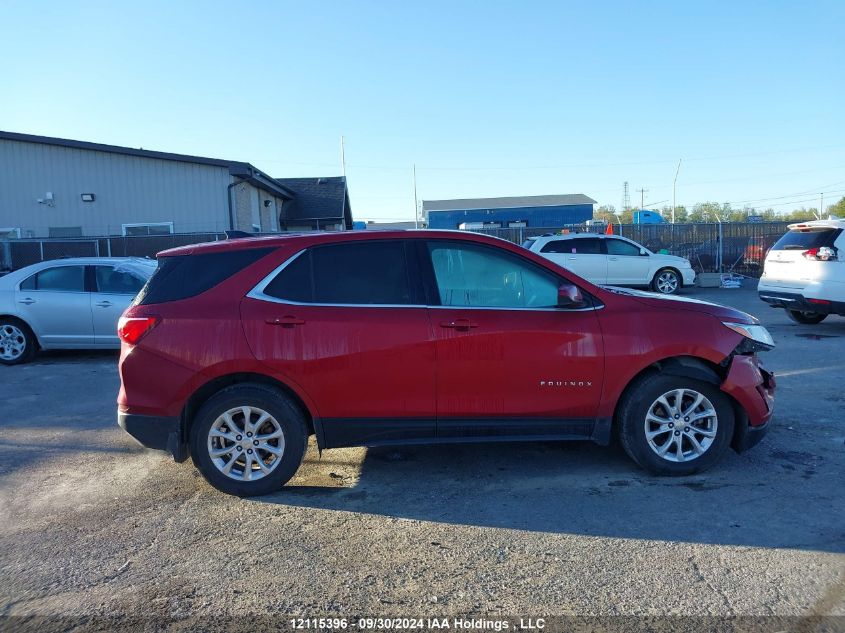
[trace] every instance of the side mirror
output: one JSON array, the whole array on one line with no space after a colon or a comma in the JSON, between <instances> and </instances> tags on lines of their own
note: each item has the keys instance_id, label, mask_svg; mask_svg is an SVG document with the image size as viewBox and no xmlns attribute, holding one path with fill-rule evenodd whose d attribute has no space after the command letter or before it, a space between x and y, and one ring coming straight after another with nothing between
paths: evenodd
<instances>
[{"instance_id":1,"label":"side mirror","mask_svg":"<svg viewBox=\"0 0 845 633\"><path fill-rule=\"evenodd\" d=\"M646 256L648 255L648 251L644 248L641 247L640 250L640 255L642 256Z\"/></svg>"},{"instance_id":2,"label":"side mirror","mask_svg":"<svg viewBox=\"0 0 845 633\"><path fill-rule=\"evenodd\" d=\"M575 309L586 307L587 303L584 298L579 288L573 284L565 282L558 287L558 307L562 308Z\"/></svg>"}]
</instances>

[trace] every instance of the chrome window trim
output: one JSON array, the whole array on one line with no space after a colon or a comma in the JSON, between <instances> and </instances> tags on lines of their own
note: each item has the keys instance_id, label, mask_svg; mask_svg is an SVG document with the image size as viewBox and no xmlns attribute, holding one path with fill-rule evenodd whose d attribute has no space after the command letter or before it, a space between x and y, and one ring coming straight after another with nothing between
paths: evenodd
<instances>
[{"instance_id":1,"label":"chrome window trim","mask_svg":"<svg viewBox=\"0 0 845 633\"><path fill-rule=\"evenodd\" d=\"M549 312L582 312L593 311L603 309L604 305L575 309L569 309L557 307L544 307L540 308L520 307L461 306L445 305L410 304L378 304L322 303L300 302L282 299L265 294L264 290L277 275L304 253L308 249L302 249L291 256L262 279L245 297L266 302L293 306L316 307L365 308L391 308L475 310L524 311L536 312L540 311Z\"/></svg>"}]
</instances>

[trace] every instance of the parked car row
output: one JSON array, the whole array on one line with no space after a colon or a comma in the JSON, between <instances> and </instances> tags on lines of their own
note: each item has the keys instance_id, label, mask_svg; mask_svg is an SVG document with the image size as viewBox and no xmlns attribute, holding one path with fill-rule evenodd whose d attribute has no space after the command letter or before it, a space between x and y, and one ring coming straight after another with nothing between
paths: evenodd
<instances>
[{"instance_id":1,"label":"parked car row","mask_svg":"<svg viewBox=\"0 0 845 633\"><path fill-rule=\"evenodd\" d=\"M714 464L729 447L745 451L766 433L773 408L774 378L756 357L775 343L755 317L724 306L615 287L642 285L671 296L696 277L687 259L653 253L627 238L607 235L550 235L531 239L523 247L469 232L395 231L375 234L323 233L237 239L160 252L158 260L89 258L43 262L0 278L0 361L10 365L30 359L36 349L121 347L118 424L145 446L167 451L179 462L190 456L204 477L219 490L243 496L275 491L297 471L311 433L321 449L365 445L450 442L589 439L605 445L614 431L635 463L657 474L696 473ZM758 288L760 299L783 309L798 323L818 323L830 314L845 314L845 222L838 219L794 224L770 249Z\"/></svg>"}]
</instances>

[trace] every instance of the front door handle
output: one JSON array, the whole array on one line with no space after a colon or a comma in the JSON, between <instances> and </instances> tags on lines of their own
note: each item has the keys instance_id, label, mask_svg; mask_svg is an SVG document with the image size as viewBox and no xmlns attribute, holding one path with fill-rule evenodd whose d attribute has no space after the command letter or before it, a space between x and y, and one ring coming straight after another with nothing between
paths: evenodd
<instances>
[{"instance_id":1,"label":"front door handle","mask_svg":"<svg viewBox=\"0 0 845 633\"><path fill-rule=\"evenodd\" d=\"M478 324L473 322L468 319L461 318L450 321L444 321L440 323L440 326L446 328L455 329L461 331L467 331L472 328L477 328Z\"/></svg>"},{"instance_id":2,"label":"front door handle","mask_svg":"<svg viewBox=\"0 0 845 633\"><path fill-rule=\"evenodd\" d=\"M28 297L18 301L18 302L26 305L30 305L36 302L34 299Z\"/></svg>"},{"instance_id":3,"label":"front door handle","mask_svg":"<svg viewBox=\"0 0 845 633\"><path fill-rule=\"evenodd\" d=\"M282 317L267 319L265 323L272 325L277 325L288 328L291 328L297 325L301 325L305 323L305 320L293 316L287 315Z\"/></svg>"},{"instance_id":4,"label":"front door handle","mask_svg":"<svg viewBox=\"0 0 845 633\"><path fill-rule=\"evenodd\" d=\"M113 305L112 302L108 301L104 301L94 304L99 307L109 307Z\"/></svg>"},{"instance_id":5,"label":"front door handle","mask_svg":"<svg viewBox=\"0 0 845 633\"><path fill-rule=\"evenodd\" d=\"M618 257L609 257L609 260L612 261L618 261Z\"/></svg>"}]
</instances>

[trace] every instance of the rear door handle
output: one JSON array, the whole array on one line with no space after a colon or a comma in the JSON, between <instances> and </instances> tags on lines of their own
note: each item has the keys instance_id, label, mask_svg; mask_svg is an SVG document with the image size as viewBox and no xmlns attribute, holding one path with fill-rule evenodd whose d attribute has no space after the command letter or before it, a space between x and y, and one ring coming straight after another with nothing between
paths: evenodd
<instances>
[{"instance_id":1,"label":"rear door handle","mask_svg":"<svg viewBox=\"0 0 845 633\"><path fill-rule=\"evenodd\" d=\"M109 307L113 305L112 302L108 301L104 301L94 304L99 307Z\"/></svg>"},{"instance_id":2,"label":"rear door handle","mask_svg":"<svg viewBox=\"0 0 845 633\"><path fill-rule=\"evenodd\" d=\"M277 325L288 328L291 328L297 325L301 325L305 323L305 320L293 316L287 315L282 317L276 318L267 319L265 323L272 325Z\"/></svg>"},{"instance_id":3,"label":"rear door handle","mask_svg":"<svg viewBox=\"0 0 845 633\"><path fill-rule=\"evenodd\" d=\"M26 305L30 305L36 302L34 299L28 297L18 301L18 302Z\"/></svg>"},{"instance_id":4,"label":"rear door handle","mask_svg":"<svg viewBox=\"0 0 845 633\"><path fill-rule=\"evenodd\" d=\"M477 328L478 324L473 322L468 319L456 319L452 321L444 321L440 323L440 327L454 329L461 331L466 331L472 328Z\"/></svg>"}]
</instances>

